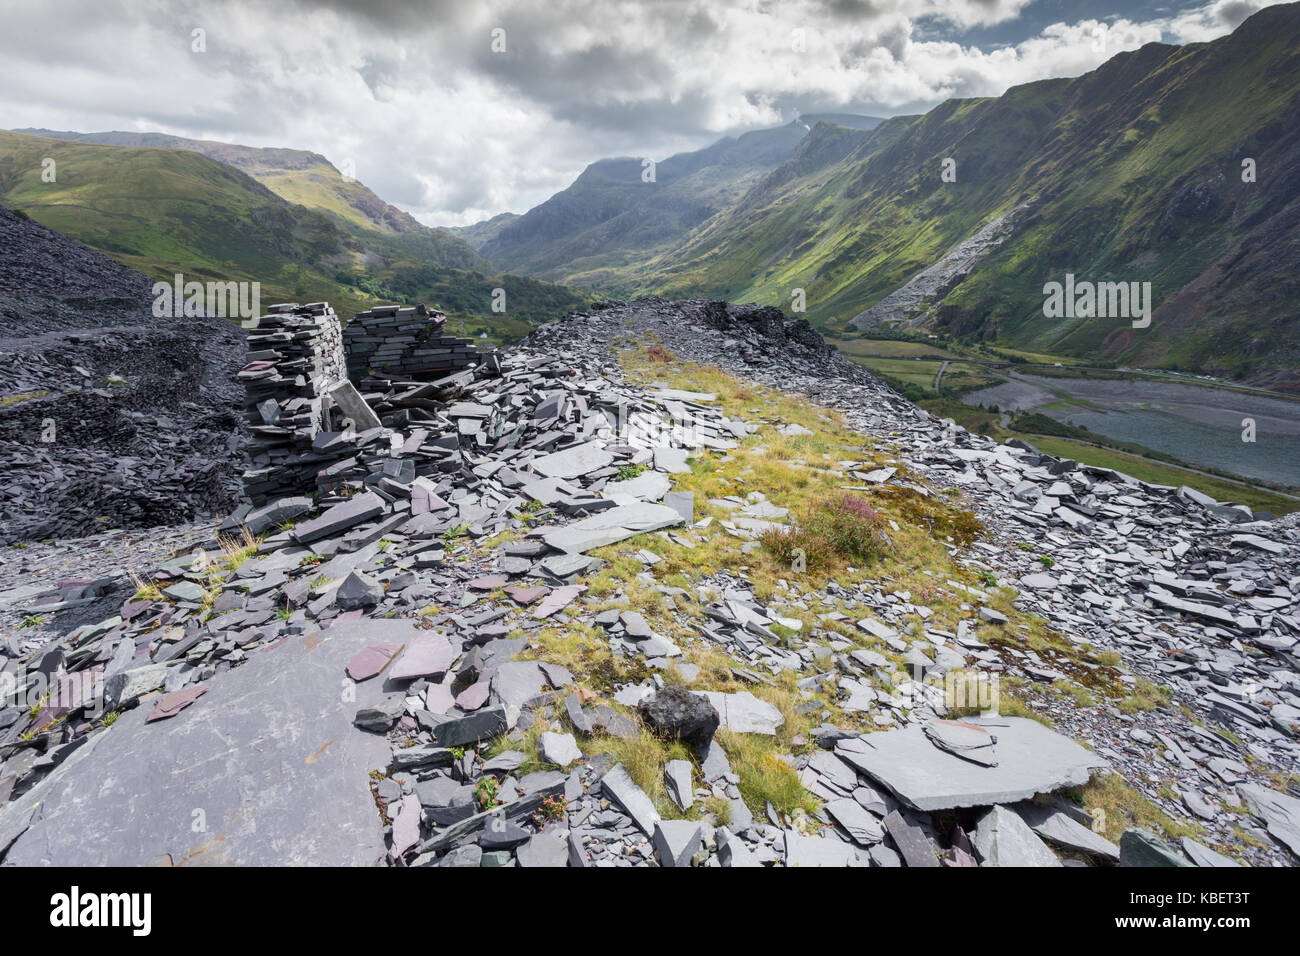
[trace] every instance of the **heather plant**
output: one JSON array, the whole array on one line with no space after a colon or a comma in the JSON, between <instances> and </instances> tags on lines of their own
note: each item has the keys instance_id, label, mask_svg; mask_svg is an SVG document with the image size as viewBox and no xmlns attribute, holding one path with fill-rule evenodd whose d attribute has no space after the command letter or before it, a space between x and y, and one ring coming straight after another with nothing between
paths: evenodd
<instances>
[{"instance_id":1,"label":"heather plant","mask_svg":"<svg viewBox=\"0 0 1300 956\"><path fill-rule=\"evenodd\" d=\"M848 492L815 502L807 508L798 526L790 529L768 529L762 536L763 545L780 561L795 566L801 561L807 571L815 573L832 569L846 563L869 564L881 557L888 550L888 542L883 532L881 515L864 499Z\"/></svg>"}]
</instances>

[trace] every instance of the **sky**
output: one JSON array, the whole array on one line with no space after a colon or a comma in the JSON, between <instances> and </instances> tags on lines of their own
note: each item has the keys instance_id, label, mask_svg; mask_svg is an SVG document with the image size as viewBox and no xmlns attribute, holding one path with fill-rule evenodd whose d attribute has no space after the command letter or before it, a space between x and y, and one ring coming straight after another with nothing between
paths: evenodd
<instances>
[{"instance_id":1,"label":"sky","mask_svg":"<svg viewBox=\"0 0 1300 956\"><path fill-rule=\"evenodd\" d=\"M0 128L154 131L253 146L281 146L315 151L427 225L467 225L505 211L523 212L565 187L592 161L613 155L662 159L741 131L791 122L799 113L835 111L884 116L920 113L952 97L997 96L1013 85L1050 77L1082 75L1117 53L1151 42L1204 42L1225 34L1270 0L745 0L730 3L695 0L46 0L0 0Z\"/></svg>"}]
</instances>

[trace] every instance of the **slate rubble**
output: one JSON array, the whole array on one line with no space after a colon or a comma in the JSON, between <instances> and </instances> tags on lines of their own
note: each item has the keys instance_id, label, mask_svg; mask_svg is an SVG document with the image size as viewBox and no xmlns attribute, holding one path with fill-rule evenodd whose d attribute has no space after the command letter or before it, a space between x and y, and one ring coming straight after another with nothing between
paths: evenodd
<instances>
[{"instance_id":1,"label":"slate rubble","mask_svg":"<svg viewBox=\"0 0 1300 956\"><path fill-rule=\"evenodd\" d=\"M1295 767L1297 532L1177 489L1160 489L964 433L919 411L773 311L701 301L609 304L540 328L516 349L432 382L363 383L360 395L382 424L366 433L338 431L344 455L293 485L282 466L344 417L314 377L304 403L285 402L288 367L266 389L293 424L288 442L257 445L284 481L226 519L226 532L254 522L270 533L207 607L205 554L219 548L211 527L189 537L152 571L163 597L124 601L121 573L26 586L0 573L0 608L111 612L53 639L42 631L3 644L4 673L53 681L60 691L35 714L11 706L0 715L0 855L26 859L36 842L27 794L55 806L99 771L88 744L118 733L85 708L86 682L111 688L119 705L167 716L132 733L205 725L228 694L250 694L240 676L251 657L264 666L287 646L355 635L338 667L365 689L353 708L351 733L385 741L390 759L369 793L389 823L372 855L393 865L996 865L1165 859L1220 866L1207 846L1160 847L1135 830L1117 847L1095 834L1089 814L1052 796L1105 765L1141 780L1153 747L1187 785L1186 805L1209 810L1211 833L1222 840L1229 822L1203 795L1240 794L1268 845L1259 860L1290 860L1296 828L1295 798L1263 787L1231 740L1161 709L1141 716L1053 711L1059 727L1094 746L1092 753L1036 723L988 716L954 725L929 685L891 673L889 659L820 631L781 638L800 623L723 571L697 583L698 639L727 653L736 680L758 686L789 670L809 701L831 674L842 709L867 715L881 730L866 735L825 724L789 763L822 806L814 818L752 812L709 721L679 702L681 729L696 759L665 766L665 791L680 810L711 796L731 805L731 822L665 820L622 765L584 745L594 733L637 734L637 721L576 691L565 667L521 657L538 628L579 618L604 634L612 651L644 666L645 679L613 695L622 707L651 714L668 686L693 685L699 672L636 612L592 612L576 579L601 564L586 551L645 532L690 540L694 512L665 502L688 455L724 455L758 426L721 416L706 395L639 389L625 382L609 348L629 331L655 333L680 353L839 408L858 429L896 445L893 466L869 471L842 462L846 484L958 486L993 532L958 558L1020 588L1019 606L1043 616L1073 641L1118 651L1135 671L1169 686L1212 727L1230 729L1259 762ZM926 626L926 653L901 635L928 610L912 596L860 587L830 595L872 609L857 626L923 673L975 667L1034 680L1058 672L1052 659L982 640L1007 624L978 589L948 581L969 597L970 618L954 633ZM734 733L774 734L782 714L753 695L699 690L720 725ZM724 532L751 546L764 527L785 521L785 509L759 496L727 502ZM277 330L329 335L326 312L285 311ZM541 768L525 769L518 746L525 731L539 730ZM1025 537L1052 551L1050 574L1016 544ZM646 583L672 595L655 577L653 544L641 552ZM518 536L483 554L476 545L507 530ZM361 621L382 623L382 636L354 631Z\"/></svg>"}]
</instances>

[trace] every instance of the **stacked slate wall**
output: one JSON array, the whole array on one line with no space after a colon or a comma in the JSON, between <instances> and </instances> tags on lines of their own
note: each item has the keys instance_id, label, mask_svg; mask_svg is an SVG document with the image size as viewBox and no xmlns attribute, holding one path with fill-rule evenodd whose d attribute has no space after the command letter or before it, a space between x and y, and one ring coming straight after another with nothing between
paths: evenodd
<instances>
[{"instance_id":1,"label":"stacked slate wall","mask_svg":"<svg viewBox=\"0 0 1300 956\"><path fill-rule=\"evenodd\" d=\"M303 305L292 303L273 305L247 334L248 363L238 376L245 388L244 413L250 438L248 449L250 467L244 474L244 492L256 504L314 486L316 471L331 457L313 452L313 443L328 426L332 403L327 396L328 389L347 377L342 331L337 315L326 302Z\"/></svg>"},{"instance_id":2,"label":"stacked slate wall","mask_svg":"<svg viewBox=\"0 0 1300 956\"><path fill-rule=\"evenodd\" d=\"M378 306L354 316L344 330L348 377L360 388L377 381L438 379L479 363L483 355L469 339L443 335L446 314L421 305L413 307Z\"/></svg>"}]
</instances>

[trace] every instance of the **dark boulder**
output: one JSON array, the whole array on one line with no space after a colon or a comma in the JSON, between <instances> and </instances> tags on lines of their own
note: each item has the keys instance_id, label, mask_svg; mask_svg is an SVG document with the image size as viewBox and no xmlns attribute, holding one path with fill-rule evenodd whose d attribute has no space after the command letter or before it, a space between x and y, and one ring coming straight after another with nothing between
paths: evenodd
<instances>
[{"instance_id":1,"label":"dark boulder","mask_svg":"<svg viewBox=\"0 0 1300 956\"><path fill-rule=\"evenodd\" d=\"M643 700L637 707L644 722L656 733L666 738L679 739L699 749L705 747L711 740L720 723L720 718L717 712L705 697L694 694L679 685L669 685L656 694Z\"/></svg>"}]
</instances>

